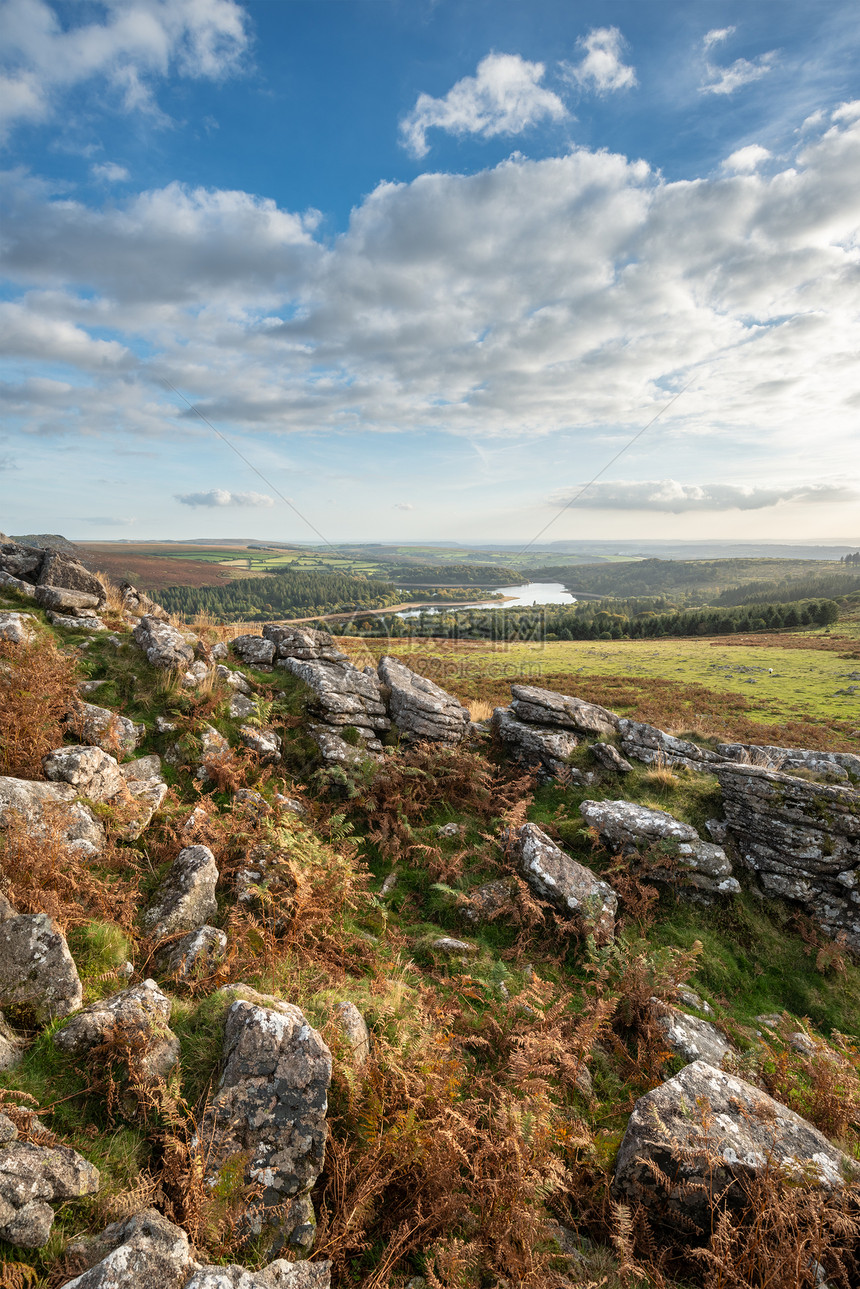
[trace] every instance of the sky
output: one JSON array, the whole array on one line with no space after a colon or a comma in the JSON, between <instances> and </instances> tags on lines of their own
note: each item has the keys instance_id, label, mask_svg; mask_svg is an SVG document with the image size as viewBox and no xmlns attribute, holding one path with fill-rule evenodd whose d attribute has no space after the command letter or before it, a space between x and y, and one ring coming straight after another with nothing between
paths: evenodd
<instances>
[{"instance_id":1,"label":"sky","mask_svg":"<svg viewBox=\"0 0 860 1289\"><path fill-rule=\"evenodd\" d=\"M218 0L0 0L0 382L0 529L95 540L214 537L308 540L519 542L596 539L860 541L860 25L854 0Z\"/></svg>"}]
</instances>

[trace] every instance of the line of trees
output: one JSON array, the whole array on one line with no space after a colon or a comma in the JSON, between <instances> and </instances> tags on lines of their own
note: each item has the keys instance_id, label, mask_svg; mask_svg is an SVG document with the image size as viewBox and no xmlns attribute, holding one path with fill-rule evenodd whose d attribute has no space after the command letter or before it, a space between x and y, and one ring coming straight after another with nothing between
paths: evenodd
<instances>
[{"instance_id":1,"label":"line of trees","mask_svg":"<svg viewBox=\"0 0 860 1289\"><path fill-rule=\"evenodd\" d=\"M278 571L270 576L237 579L219 586L173 586L150 593L164 608L185 618L206 614L224 621L262 621L285 617L307 617L324 613L386 607L398 602L400 595L393 583L364 576L330 572L323 573L315 570Z\"/></svg>"}]
</instances>

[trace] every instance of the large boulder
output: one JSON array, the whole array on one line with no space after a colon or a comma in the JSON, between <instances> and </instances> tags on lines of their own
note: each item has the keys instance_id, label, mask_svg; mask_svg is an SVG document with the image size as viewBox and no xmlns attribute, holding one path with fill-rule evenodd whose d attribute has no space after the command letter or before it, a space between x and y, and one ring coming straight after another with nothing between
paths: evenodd
<instances>
[{"instance_id":1,"label":"large boulder","mask_svg":"<svg viewBox=\"0 0 860 1289\"><path fill-rule=\"evenodd\" d=\"M71 1247L70 1254L93 1264L79 1276L65 1283L62 1289L330 1289L331 1263L327 1261L293 1263L278 1259L259 1271L249 1271L237 1265L216 1266L196 1261L186 1233L154 1209L147 1209L107 1227L98 1237Z\"/></svg>"},{"instance_id":2,"label":"large boulder","mask_svg":"<svg viewBox=\"0 0 860 1289\"><path fill-rule=\"evenodd\" d=\"M748 764L724 762L715 770L723 795L728 841L742 861L756 873L766 893L799 902L830 936L842 933L850 949L860 954L860 792L855 788L815 781Z\"/></svg>"},{"instance_id":3,"label":"large boulder","mask_svg":"<svg viewBox=\"0 0 860 1289\"><path fill-rule=\"evenodd\" d=\"M47 778L52 781L69 783L79 794L97 802L105 802L122 790L125 784L125 779L115 758L98 746L76 745L64 745L43 756L43 768Z\"/></svg>"},{"instance_id":4,"label":"large boulder","mask_svg":"<svg viewBox=\"0 0 860 1289\"><path fill-rule=\"evenodd\" d=\"M111 1039L127 1040L138 1053L143 1074L152 1079L166 1077L175 1066L179 1057L180 1041L169 1028L171 1002L154 981L148 980L91 1004L74 1015L67 1024L52 1035L53 1043L66 1054L81 1055Z\"/></svg>"},{"instance_id":5,"label":"large boulder","mask_svg":"<svg viewBox=\"0 0 860 1289\"><path fill-rule=\"evenodd\" d=\"M680 739L646 723L637 722L627 718L622 718L617 722L622 738L621 746L625 754L647 764L677 768L683 767L699 772L710 772L722 760L718 754L687 740Z\"/></svg>"},{"instance_id":6,"label":"large boulder","mask_svg":"<svg viewBox=\"0 0 860 1289\"><path fill-rule=\"evenodd\" d=\"M275 655L276 647L272 641L261 636L243 635L234 639L231 643L232 650L246 665L259 669L267 669L271 667Z\"/></svg>"},{"instance_id":7,"label":"large boulder","mask_svg":"<svg viewBox=\"0 0 860 1289\"><path fill-rule=\"evenodd\" d=\"M141 918L142 927L158 940L174 933L195 930L205 925L217 912L215 890L219 875L213 852L203 844L183 848L176 857L157 892L153 903Z\"/></svg>"},{"instance_id":8,"label":"large boulder","mask_svg":"<svg viewBox=\"0 0 860 1289\"><path fill-rule=\"evenodd\" d=\"M380 661L378 669L379 678L390 691L389 710L404 740L408 742L428 741L451 745L461 742L469 729L470 717L468 709L434 682L416 673L390 656L384 656Z\"/></svg>"},{"instance_id":9,"label":"large boulder","mask_svg":"<svg viewBox=\"0 0 860 1289\"><path fill-rule=\"evenodd\" d=\"M644 853L649 874L654 880L669 880L674 874L673 865L661 861L661 855L683 867L686 882L704 893L725 895L736 894L741 890L739 884L732 874L731 864L723 847L702 840L695 828L676 819L666 812L622 800L586 800L580 804L580 812L585 822L611 850L625 854Z\"/></svg>"},{"instance_id":10,"label":"large boulder","mask_svg":"<svg viewBox=\"0 0 860 1289\"><path fill-rule=\"evenodd\" d=\"M847 1178L860 1174L860 1165L835 1147L807 1121L746 1082L698 1060L636 1102L617 1156L613 1190L618 1199L644 1204L656 1221L669 1225L692 1218L704 1236L710 1231L712 1208L717 1202L738 1208L745 1207L749 1182L781 1171L791 1178L829 1190L842 1189Z\"/></svg>"},{"instance_id":11,"label":"large boulder","mask_svg":"<svg viewBox=\"0 0 860 1289\"><path fill-rule=\"evenodd\" d=\"M145 654L150 664L156 668L168 670L177 669L185 672L194 660L194 646L196 642L193 637L189 638L169 623L150 615L144 615L132 633L135 640Z\"/></svg>"},{"instance_id":12,"label":"large boulder","mask_svg":"<svg viewBox=\"0 0 860 1289\"><path fill-rule=\"evenodd\" d=\"M65 1146L45 1146L17 1139L17 1130L6 1115L0 1115L0 1190L0 1237L11 1244L26 1248L42 1248L49 1239L54 1218L51 1202L94 1194L99 1188L100 1178L98 1170L77 1152Z\"/></svg>"},{"instance_id":13,"label":"large boulder","mask_svg":"<svg viewBox=\"0 0 860 1289\"><path fill-rule=\"evenodd\" d=\"M566 854L535 824L529 823L510 834L508 840L522 876L539 896L553 904L560 913L578 923L583 932L593 937L597 944L607 943L614 938L617 896L610 886L598 878L587 868Z\"/></svg>"},{"instance_id":14,"label":"large boulder","mask_svg":"<svg viewBox=\"0 0 860 1289\"><path fill-rule=\"evenodd\" d=\"M315 661L319 660L338 663L348 662L345 654L337 648L330 634L326 632L295 625L287 626L268 624L261 629L263 638L274 643L279 666L282 659L293 658L305 661Z\"/></svg>"},{"instance_id":15,"label":"large boulder","mask_svg":"<svg viewBox=\"0 0 860 1289\"><path fill-rule=\"evenodd\" d=\"M323 1166L327 1131L327 1094L333 1064L329 1049L298 1008L281 1002L276 1009L239 998L229 1008L225 1027L223 1072L219 1090L206 1109L199 1129L199 1146L211 1184L215 1185L222 1169L233 1165L238 1157L245 1160L245 1181L262 1187L261 1208L248 1218L251 1232L262 1231L266 1223L266 1208L278 1209L275 1224L267 1234L278 1249L285 1243L307 1247L313 1240L314 1216L309 1194Z\"/></svg>"},{"instance_id":16,"label":"large boulder","mask_svg":"<svg viewBox=\"0 0 860 1289\"><path fill-rule=\"evenodd\" d=\"M77 800L77 790L70 784L23 780L0 776L0 830L7 829L13 820L19 820L28 833L40 837L53 836L66 843L84 842L100 851L105 845L104 829L87 806Z\"/></svg>"},{"instance_id":17,"label":"large boulder","mask_svg":"<svg viewBox=\"0 0 860 1289\"><path fill-rule=\"evenodd\" d=\"M135 750L145 735L145 727L110 709L79 700L68 721L81 743L98 746L111 753L127 753Z\"/></svg>"},{"instance_id":18,"label":"large boulder","mask_svg":"<svg viewBox=\"0 0 860 1289\"><path fill-rule=\"evenodd\" d=\"M667 1004L663 1004L657 1022L664 1035L667 1045L673 1053L688 1062L702 1060L719 1069L724 1058L734 1050L724 1035L714 1024Z\"/></svg>"},{"instance_id":19,"label":"large boulder","mask_svg":"<svg viewBox=\"0 0 860 1289\"><path fill-rule=\"evenodd\" d=\"M80 1008L83 996L82 985L65 937L51 918L44 914L19 915L4 901L5 906L0 919L0 1008L20 1010L33 1015L38 1023L45 1024L56 1018L65 1016Z\"/></svg>"},{"instance_id":20,"label":"large boulder","mask_svg":"<svg viewBox=\"0 0 860 1289\"><path fill-rule=\"evenodd\" d=\"M107 602L107 592L103 583L84 566L61 551L50 548L45 551L37 580L39 585L81 592L95 597L97 603L90 607L101 607Z\"/></svg>"},{"instance_id":21,"label":"large boulder","mask_svg":"<svg viewBox=\"0 0 860 1289\"><path fill-rule=\"evenodd\" d=\"M0 588L5 588L13 591L28 598L35 598L35 587L30 583L22 580L0 569Z\"/></svg>"},{"instance_id":22,"label":"large boulder","mask_svg":"<svg viewBox=\"0 0 860 1289\"><path fill-rule=\"evenodd\" d=\"M83 618L94 617L102 602L99 596L90 592L67 588L41 585L36 588L35 599L44 608L65 615Z\"/></svg>"},{"instance_id":23,"label":"large boulder","mask_svg":"<svg viewBox=\"0 0 860 1289\"><path fill-rule=\"evenodd\" d=\"M575 697L533 686L515 684L511 686L512 698L511 708L518 719L529 724L563 728L585 734L597 734L602 738L614 736L618 728L618 718L607 709Z\"/></svg>"},{"instance_id":24,"label":"large boulder","mask_svg":"<svg viewBox=\"0 0 860 1289\"><path fill-rule=\"evenodd\" d=\"M24 545L8 540L0 543L0 570L8 575L32 585L37 582L45 555L45 550Z\"/></svg>"},{"instance_id":25,"label":"large boulder","mask_svg":"<svg viewBox=\"0 0 860 1289\"><path fill-rule=\"evenodd\" d=\"M319 660L307 661L289 657L282 660L284 667L308 686L311 691L309 704L314 715L337 736L341 736L343 727L353 727L362 741L373 750L381 750L380 736L390 725L378 678L360 671L347 661L342 663Z\"/></svg>"},{"instance_id":26,"label":"large boulder","mask_svg":"<svg viewBox=\"0 0 860 1289\"><path fill-rule=\"evenodd\" d=\"M569 766L568 759L579 743L574 733L563 729L531 725L517 718L509 708L496 707L493 714L492 727L510 757L528 768L539 768L541 779L548 780L564 774L570 781L583 782L583 775Z\"/></svg>"}]
</instances>

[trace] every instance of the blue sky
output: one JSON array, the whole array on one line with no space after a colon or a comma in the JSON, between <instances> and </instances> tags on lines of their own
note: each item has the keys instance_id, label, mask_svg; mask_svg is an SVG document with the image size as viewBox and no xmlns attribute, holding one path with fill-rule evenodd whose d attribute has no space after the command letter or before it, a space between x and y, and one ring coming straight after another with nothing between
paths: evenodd
<instances>
[{"instance_id":1,"label":"blue sky","mask_svg":"<svg viewBox=\"0 0 860 1289\"><path fill-rule=\"evenodd\" d=\"M62 531L77 538L231 536L313 539L279 495L287 496L328 539L528 540L552 518L548 537L860 539L860 368L860 28L853 3L722 3L430 0L125 0L109 3L3 0L0 4L0 124L3 152L0 483L4 531ZM682 389L681 397L569 509L562 509ZM188 397L261 473L261 479L166 386Z\"/></svg>"}]
</instances>

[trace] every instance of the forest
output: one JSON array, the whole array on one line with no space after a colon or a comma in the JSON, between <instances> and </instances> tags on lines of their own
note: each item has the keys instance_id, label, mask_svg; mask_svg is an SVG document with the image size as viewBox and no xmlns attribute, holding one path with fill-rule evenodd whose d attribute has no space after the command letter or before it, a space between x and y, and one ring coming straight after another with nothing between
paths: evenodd
<instances>
[{"instance_id":1,"label":"forest","mask_svg":"<svg viewBox=\"0 0 860 1289\"><path fill-rule=\"evenodd\" d=\"M282 617L304 617L333 612L387 607L398 602L400 597L392 582L372 579L365 576L307 570L285 570L268 576L236 579L220 586L172 586L153 592L153 597L168 611L188 620L202 613L226 621L264 621Z\"/></svg>"}]
</instances>

